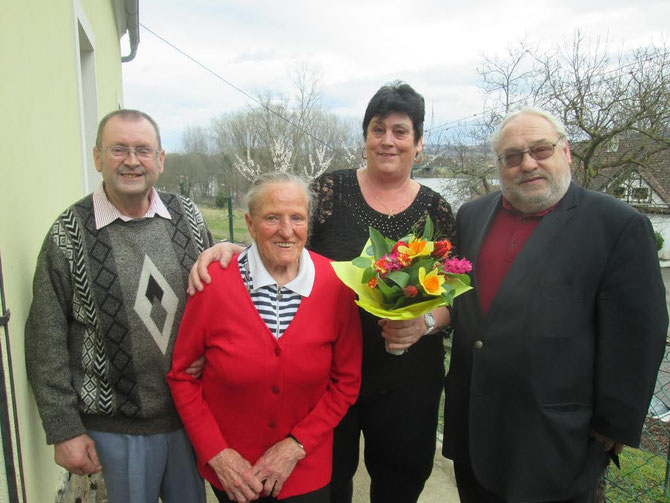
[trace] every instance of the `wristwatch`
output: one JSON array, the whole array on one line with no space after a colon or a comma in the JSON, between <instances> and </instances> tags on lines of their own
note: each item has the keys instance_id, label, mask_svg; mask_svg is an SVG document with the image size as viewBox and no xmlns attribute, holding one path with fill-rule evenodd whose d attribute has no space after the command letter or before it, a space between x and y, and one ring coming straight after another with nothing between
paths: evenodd
<instances>
[{"instance_id":1,"label":"wristwatch","mask_svg":"<svg viewBox=\"0 0 670 503\"><path fill-rule=\"evenodd\" d=\"M428 312L424 314L424 321L427 327L427 329L424 334L425 335L429 333L434 329L435 325L435 320L433 315L429 312Z\"/></svg>"}]
</instances>

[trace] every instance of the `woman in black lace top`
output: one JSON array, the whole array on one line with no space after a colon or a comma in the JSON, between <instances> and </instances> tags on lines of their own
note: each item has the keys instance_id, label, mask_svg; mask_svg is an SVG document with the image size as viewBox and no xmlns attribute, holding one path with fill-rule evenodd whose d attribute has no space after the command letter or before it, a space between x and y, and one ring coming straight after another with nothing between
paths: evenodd
<instances>
[{"instance_id":1,"label":"woman in black lace top","mask_svg":"<svg viewBox=\"0 0 670 503\"><path fill-rule=\"evenodd\" d=\"M363 331L363 362L360 397L335 430L331 503L352 503L353 476L358 466L360 433L365 437L365 463L371 478L370 499L372 503L411 503L416 502L432 470L435 448L439 400L444 376L442 331L450 322L448 309L441 307L424 316L406 321L381 320L359 309ZM308 248L333 260L350 260L359 255L369 235L368 227L373 226L385 236L396 240L408 234L414 224L429 214L441 236L454 241L455 223L449 204L437 193L409 178L413 164L421 159L424 112L424 99L407 84L396 82L379 89L368 104L363 123L365 168L323 174L313 184L316 202ZM212 260L221 258L222 253L212 253L207 260L199 259L200 277L207 281L206 267ZM198 274L191 273L191 280L200 287Z\"/></svg>"},{"instance_id":2,"label":"woman in black lace top","mask_svg":"<svg viewBox=\"0 0 670 503\"><path fill-rule=\"evenodd\" d=\"M441 329L450 324L447 308L438 308L426 319L422 317L409 321L380 320L360 309L364 345L361 393L358 400L335 430L333 477L331 483L331 503L351 502L354 475L359 459L359 442L361 430L365 438L365 463L371 478L371 502L416 502L432 469L435 448L438 409L444 374L444 356ZM456 227L450 206L441 195L409 178L413 163L421 158L424 100L408 84L394 83L380 89L370 101L363 121L365 169L345 170L323 174L313 184L317 202L309 245L311 250L338 261L350 260L359 255L369 236L368 226L373 227L389 238L396 240L408 234L414 224L429 214L442 236L453 241ZM405 353L399 356L386 352L385 341L389 349L406 349Z\"/></svg>"}]
</instances>

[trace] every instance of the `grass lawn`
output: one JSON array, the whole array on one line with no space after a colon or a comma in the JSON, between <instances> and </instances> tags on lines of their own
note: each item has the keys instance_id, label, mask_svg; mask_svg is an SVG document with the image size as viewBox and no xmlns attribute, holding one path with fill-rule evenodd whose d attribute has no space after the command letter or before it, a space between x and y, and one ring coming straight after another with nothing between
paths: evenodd
<instances>
[{"instance_id":1,"label":"grass lawn","mask_svg":"<svg viewBox=\"0 0 670 503\"><path fill-rule=\"evenodd\" d=\"M250 238L244 217L244 210L241 208L233 208L233 236L231 239L229 228L229 218L227 208L222 209L211 206L203 205L198 206L215 240L218 241L225 239L239 243L250 243Z\"/></svg>"},{"instance_id":2,"label":"grass lawn","mask_svg":"<svg viewBox=\"0 0 670 503\"><path fill-rule=\"evenodd\" d=\"M606 476L607 483L606 490L606 502L611 503L619 502L626 503L631 502L670 503L670 496L664 496L664 489L663 485L665 476L666 461L664 457L642 450L626 447L620 457L621 467L620 471L610 463Z\"/></svg>"}]
</instances>

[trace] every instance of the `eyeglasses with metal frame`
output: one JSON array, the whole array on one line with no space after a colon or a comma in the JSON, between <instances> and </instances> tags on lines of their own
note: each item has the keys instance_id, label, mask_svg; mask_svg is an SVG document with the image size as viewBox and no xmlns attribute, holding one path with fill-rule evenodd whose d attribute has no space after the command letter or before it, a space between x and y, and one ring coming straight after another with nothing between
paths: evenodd
<instances>
[{"instance_id":1,"label":"eyeglasses with metal frame","mask_svg":"<svg viewBox=\"0 0 670 503\"><path fill-rule=\"evenodd\" d=\"M511 168L520 166L523 161L524 154L528 154L532 158L538 161L547 159L554 154L556 145L564 138L562 136L557 139L555 143L544 142L536 144L524 149L509 150L500 155L497 159L501 163L503 167Z\"/></svg>"},{"instance_id":2,"label":"eyeglasses with metal frame","mask_svg":"<svg viewBox=\"0 0 670 503\"><path fill-rule=\"evenodd\" d=\"M101 147L97 147L101 150L105 150L110 157L117 159L126 159L132 151L138 159L147 160L152 160L156 158L158 151L152 147L146 146L129 147L124 145L113 145L115 146Z\"/></svg>"}]
</instances>

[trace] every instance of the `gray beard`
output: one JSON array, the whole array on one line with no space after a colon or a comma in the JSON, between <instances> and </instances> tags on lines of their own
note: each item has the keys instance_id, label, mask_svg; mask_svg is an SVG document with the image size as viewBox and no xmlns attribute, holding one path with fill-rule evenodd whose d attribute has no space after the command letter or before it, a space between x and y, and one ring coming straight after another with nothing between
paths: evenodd
<instances>
[{"instance_id":1,"label":"gray beard","mask_svg":"<svg viewBox=\"0 0 670 503\"><path fill-rule=\"evenodd\" d=\"M568 190L571 179L571 173L568 168L561 176L548 178L549 186L545 192L537 194L527 195L517 189L517 186L512 183L507 183L500 181L503 194L510 204L520 211L527 214L536 213L550 208L559 202Z\"/></svg>"}]
</instances>

